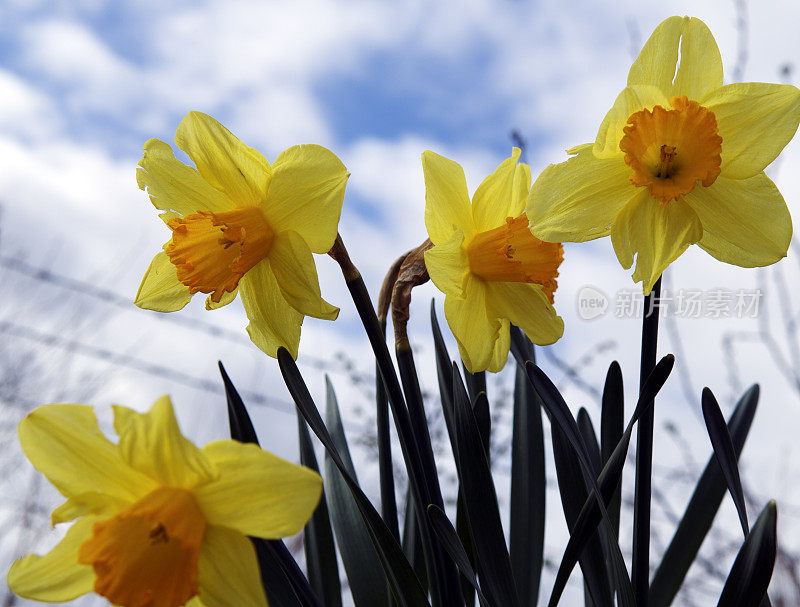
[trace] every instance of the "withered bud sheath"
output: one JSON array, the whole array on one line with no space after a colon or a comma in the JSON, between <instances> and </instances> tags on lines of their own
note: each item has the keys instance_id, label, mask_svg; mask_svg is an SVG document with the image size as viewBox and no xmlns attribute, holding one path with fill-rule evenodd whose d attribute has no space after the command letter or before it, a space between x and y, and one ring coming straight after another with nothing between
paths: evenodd
<instances>
[{"instance_id":1,"label":"withered bud sheath","mask_svg":"<svg viewBox=\"0 0 800 607\"><path fill-rule=\"evenodd\" d=\"M429 277L423 254L433 246L429 238L425 240L422 244L408 253L401 265L393 287L391 300L396 349L410 349L407 333L407 326L410 316L411 289L428 281Z\"/></svg>"},{"instance_id":2,"label":"withered bud sheath","mask_svg":"<svg viewBox=\"0 0 800 607\"><path fill-rule=\"evenodd\" d=\"M402 265L411 251L407 251L395 260L388 270L381 287L378 298L377 315L379 320L383 326L385 326L392 297L393 290Z\"/></svg>"}]
</instances>

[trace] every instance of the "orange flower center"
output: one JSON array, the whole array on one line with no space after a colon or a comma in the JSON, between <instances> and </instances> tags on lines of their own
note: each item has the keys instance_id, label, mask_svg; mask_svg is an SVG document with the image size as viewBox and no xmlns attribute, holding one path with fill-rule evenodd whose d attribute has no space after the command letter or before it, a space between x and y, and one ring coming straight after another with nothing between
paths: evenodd
<instances>
[{"instance_id":1,"label":"orange flower center","mask_svg":"<svg viewBox=\"0 0 800 607\"><path fill-rule=\"evenodd\" d=\"M633 169L629 180L634 186L647 186L652 196L662 205L692 191L699 180L705 188L710 186L720 174L722 139L718 133L717 121L713 113L695 101L689 101L686 96L672 98L670 102L673 109L666 109L658 104L651 110L646 109L633 113L628 119L628 125L624 127L624 135L620 142L620 148L625 154L624 161Z\"/></svg>"},{"instance_id":2,"label":"orange flower center","mask_svg":"<svg viewBox=\"0 0 800 607\"><path fill-rule=\"evenodd\" d=\"M505 224L497 228L476 234L467 245L466 249L471 271L475 275L487 281L505 282L524 282L541 284L552 304L557 284L558 268L563 259L563 246L559 243L548 243L541 241L532 235L529 229L527 215L523 214L515 218L508 217Z\"/></svg>"},{"instance_id":3,"label":"orange flower center","mask_svg":"<svg viewBox=\"0 0 800 607\"><path fill-rule=\"evenodd\" d=\"M258 207L243 207L231 211L219 212L201 211L171 220L167 223L172 230L172 240L165 245L165 251L177 269L178 280L190 288L192 294L198 292L211 293L211 300L218 303L225 292L233 292L244 274L268 255L275 235Z\"/></svg>"},{"instance_id":4,"label":"orange flower center","mask_svg":"<svg viewBox=\"0 0 800 607\"><path fill-rule=\"evenodd\" d=\"M180 607L198 593L198 560L206 525L206 520L191 493L183 489L160 487L147 495L138 502L109 519L94 524L92 537L81 545L78 555L79 563L93 566L96 576L94 590L115 605L123 607Z\"/></svg>"}]
</instances>

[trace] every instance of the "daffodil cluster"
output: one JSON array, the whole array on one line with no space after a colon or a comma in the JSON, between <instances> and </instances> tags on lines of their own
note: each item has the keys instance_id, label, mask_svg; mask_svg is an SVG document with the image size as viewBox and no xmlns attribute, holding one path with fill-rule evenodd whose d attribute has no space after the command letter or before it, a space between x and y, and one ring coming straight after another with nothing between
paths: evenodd
<instances>
[{"instance_id":1,"label":"daffodil cluster","mask_svg":"<svg viewBox=\"0 0 800 607\"><path fill-rule=\"evenodd\" d=\"M657 27L629 71L627 84L600 125L595 141L569 149L570 160L548 166L534 182L518 147L469 195L464 170L455 162L428 150L422 154L427 232L421 282L429 278L445 295L444 312L468 372L501 371L508 358L513 323L536 345L550 345L562 337L565 325L553 307L565 242L582 242L610 235L618 260L633 276L649 294L666 268L694 243L721 261L744 267L766 266L785 257L792 235L791 217L780 192L764 171L793 137L800 122L800 92L795 86L759 83L723 84L722 60L715 40L703 21L672 16ZM251 537L274 539L299 533L321 500L321 478L312 470L291 464L255 446L224 439L199 449L181 434L169 398L163 397L145 415L124 407L114 407L115 443L104 436L90 406L58 404L36 408L18 425L21 445L29 460L67 500L52 512L52 525L73 522L62 539L47 555L26 555L8 571L8 587L21 597L59 603L94 591L120 607L262 607L268 603ZM334 153L318 145L291 146L271 163L208 115L191 111L180 123L174 140L195 165L179 162L168 144L153 138L146 143L136 176L169 231L169 238L150 263L135 299L136 306L162 312L180 311L197 292L206 294L208 310L227 305L240 293L252 341L268 355L297 357L304 316L334 320L340 310L322 298L314 257L341 245L338 229L348 171ZM478 436L476 454L482 449L469 401L459 441ZM425 462L420 456L412 480L432 495L436 477L422 478ZM378 359L384 381L395 371L380 336L369 336L384 349ZM398 407L395 426L411 433L411 407ZM389 390L393 407L408 390L406 375ZM357 501L365 525L382 518ZM395 548L389 530L368 539ZM419 448L425 437L400 435ZM431 550L428 560L445 555Z\"/></svg>"}]
</instances>

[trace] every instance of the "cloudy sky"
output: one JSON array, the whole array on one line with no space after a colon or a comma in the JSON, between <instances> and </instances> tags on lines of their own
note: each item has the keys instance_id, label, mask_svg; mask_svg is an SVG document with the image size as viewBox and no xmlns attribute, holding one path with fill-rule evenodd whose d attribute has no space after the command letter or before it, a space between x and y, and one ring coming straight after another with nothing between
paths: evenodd
<instances>
[{"instance_id":1,"label":"cloudy sky","mask_svg":"<svg viewBox=\"0 0 800 607\"><path fill-rule=\"evenodd\" d=\"M714 32L722 53L727 80L793 81L792 66L800 66L800 4L786 0L762 0L744 9L745 27L737 29L737 4L734 0L677 1L647 5L633 0L516 2L447 0L254 2L241 0L194 2L79 0L72 1L4 0L0 5L0 253L3 301L0 316L6 346L46 357L47 378L25 385L26 403L87 398L76 379L94 373L90 404L121 402L142 409L163 392L172 393L187 433L201 442L224 435L222 400L206 384L216 382L216 361L222 359L238 387L261 397L253 413L265 446L289 458L296 456L293 411L275 364L242 337L246 319L239 303L208 314L199 299L179 313L184 322L164 319L129 305L148 262L168 236L134 177L144 141L154 136L172 144L176 125L188 110L208 112L271 159L291 144L311 142L329 146L351 171L339 230L374 294L392 259L425 239L421 151L430 148L463 164L471 189L511 152L510 131L522 133L534 176L549 163L563 161L566 148L594 139L598 125L623 85L632 58L657 23L675 13L701 17ZM661 353L676 351L679 368L659 404L657 427L674 422L700 462L710 453L699 413L699 390L710 385L727 411L738 391L754 382L762 382L762 405L743 464L755 495L777 497L789 513L800 495L781 475L799 472L797 387L786 381L780 365L790 369L797 354L780 335L784 308L796 313L795 290L799 259L793 253L776 268L758 272L721 265L695 247L670 268L667 280L672 290L764 289L759 319L674 318L662 324ZM584 380L597 388L612 357L621 361L632 402L638 366L639 320L615 318L615 303L636 289L606 240L567 248L555 304L567 323L564 339L542 356L543 365L574 403L599 416L595 395L572 380L558 360L580 368ZM317 261L324 295L343 310L336 323L306 320L299 363L316 395L322 388L321 360L341 395L346 419L357 419L356 404L366 402L365 390L350 379L372 373L368 349L340 276L330 259ZM800 144L792 142L771 171L795 216L800 206ZM427 307L438 292L429 285L416 291L410 335L423 362L431 358ZM607 296L610 305L605 316L587 322L576 313L577 294L587 285ZM674 463L676 444L666 433L658 432L655 459ZM797 518L782 517L787 536L798 544ZM778 337L772 351L752 335L760 329ZM435 375L422 363L425 386L435 388ZM223 337L210 337L209 326L225 329ZM365 461L363 475L374 480L375 473ZM553 509L550 521L560 525L561 513ZM1 457L18 457L7 447Z\"/></svg>"}]
</instances>

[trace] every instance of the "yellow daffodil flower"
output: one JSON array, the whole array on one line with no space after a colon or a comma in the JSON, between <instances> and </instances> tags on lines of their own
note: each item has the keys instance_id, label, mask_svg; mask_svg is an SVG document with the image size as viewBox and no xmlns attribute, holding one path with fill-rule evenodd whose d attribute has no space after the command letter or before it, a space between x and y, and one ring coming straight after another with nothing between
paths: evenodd
<instances>
[{"instance_id":1,"label":"yellow daffodil flower","mask_svg":"<svg viewBox=\"0 0 800 607\"><path fill-rule=\"evenodd\" d=\"M91 406L60 404L37 407L19 424L19 437L27 458L68 499L50 515L53 525L77 519L60 542L45 556L28 555L13 564L8 574L8 587L21 597L48 602L64 602L93 591L119 607L176 607L187 604L196 607L262 607L267 605L254 548L247 536L279 538L296 534L308 521L321 496L321 477L311 470L289 463L253 445L229 440L214 441L200 450L180 433L169 398L161 397L145 415L123 407L114 407L114 426L120 440L113 444L101 433Z\"/></svg>"},{"instance_id":2,"label":"yellow daffodil flower","mask_svg":"<svg viewBox=\"0 0 800 607\"><path fill-rule=\"evenodd\" d=\"M574 156L564 163L549 166L534 183L527 205L533 234L546 241L585 241L610 235L618 259L624 268L630 268L636 255L635 282L642 281L645 294L649 293L664 269L694 243L719 260L744 267L766 266L785 257L792 234L791 218L780 192L764 172L794 135L800 121L800 92L795 86L760 83L723 84L722 62L716 42L705 24L697 18L671 17L662 22L650 37L629 72L628 83L601 124L596 141L567 151Z\"/></svg>"},{"instance_id":3,"label":"yellow daffodil flower","mask_svg":"<svg viewBox=\"0 0 800 607\"><path fill-rule=\"evenodd\" d=\"M473 373L486 370L497 372L505 366L510 346L510 323L518 325L535 344L544 345L553 343L563 335L563 322L552 305L558 271L564 253L560 244L544 243L531 235L524 207L531 180L529 166L519 163L520 149L514 148L512 155L481 183L470 202L464 172L460 165L430 151L423 152L422 158L426 189L425 222L433 247L425 252L425 262L431 280L445 295L445 316L458 344L460 354L466 368Z\"/></svg>"},{"instance_id":4,"label":"yellow daffodil flower","mask_svg":"<svg viewBox=\"0 0 800 607\"><path fill-rule=\"evenodd\" d=\"M281 153L272 166L260 152L245 145L212 117L192 111L180 122L175 141L196 165L195 169L177 160L168 144L153 138L146 143L137 174L138 187L146 191L172 233L163 250L153 258L134 301L140 307L163 312L179 311L197 291L209 294L205 305L210 310L230 303L239 291L249 322L247 330L254 344L274 358L280 345L297 357L303 315L334 320L339 310L322 299L312 253L328 253L336 237L346 181L349 175L340 160L330 151L318 145L295 146Z\"/></svg>"}]
</instances>

